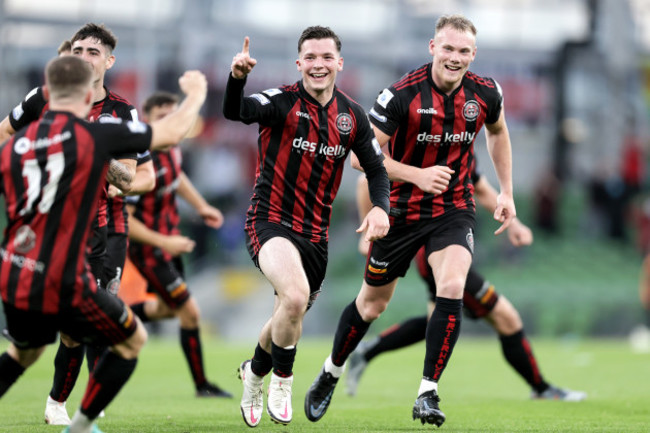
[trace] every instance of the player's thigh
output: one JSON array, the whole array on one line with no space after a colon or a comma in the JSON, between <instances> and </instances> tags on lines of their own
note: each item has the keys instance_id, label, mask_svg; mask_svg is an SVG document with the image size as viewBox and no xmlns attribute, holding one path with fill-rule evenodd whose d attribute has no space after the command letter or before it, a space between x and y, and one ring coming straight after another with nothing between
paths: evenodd
<instances>
[{"instance_id":1,"label":"player's thigh","mask_svg":"<svg viewBox=\"0 0 650 433\"><path fill-rule=\"evenodd\" d=\"M138 327L138 322L131 309L126 306L122 300L103 290L86 293L79 305L68 309L62 313L61 324L61 331L76 341L86 343L93 343L101 345L112 346L123 342L132 336Z\"/></svg>"},{"instance_id":2,"label":"player's thigh","mask_svg":"<svg viewBox=\"0 0 650 433\"><path fill-rule=\"evenodd\" d=\"M291 240L284 237L277 236L270 239L263 244L259 252L259 263L260 269L264 274L272 285L281 298L286 290L293 290L304 291L307 295L309 292L309 284L300 253L298 249Z\"/></svg>"}]
</instances>

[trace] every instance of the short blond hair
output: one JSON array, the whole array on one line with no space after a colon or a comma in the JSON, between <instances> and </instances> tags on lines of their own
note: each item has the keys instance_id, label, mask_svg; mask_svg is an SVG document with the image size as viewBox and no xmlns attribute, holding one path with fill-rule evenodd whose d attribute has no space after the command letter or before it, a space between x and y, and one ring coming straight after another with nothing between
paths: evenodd
<instances>
[{"instance_id":1,"label":"short blond hair","mask_svg":"<svg viewBox=\"0 0 650 433\"><path fill-rule=\"evenodd\" d=\"M458 14L451 15L444 15L439 18L436 23L435 29L436 33L446 27L451 27L457 30L462 32L469 31L475 36L477 35L477 30L474 24L467 18L462 15Z\"/></svg>"}]
</instances>

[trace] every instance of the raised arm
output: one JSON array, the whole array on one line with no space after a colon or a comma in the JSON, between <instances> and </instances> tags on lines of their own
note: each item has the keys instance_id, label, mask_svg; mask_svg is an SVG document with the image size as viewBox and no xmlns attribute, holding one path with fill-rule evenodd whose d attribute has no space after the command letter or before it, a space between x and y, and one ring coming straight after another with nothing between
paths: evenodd
<instances>
[{"instance_id":1,"label":"raised arm","mask_svg":"<svg viewBox=\"0 0 650 433\"><path fill-rule=\"evenodd\" d=\"M186 71L179 79L179 84L181 89L186 96L178 109L163 118L151 123L152 133L152 150L165 150L179 143L186 135L197 119L200 110L207 96L207 81L204 75L199 71Z\"/></svg>"},{"instance_id":2,"label":"raised arm","mask_svg":"<svg viewBox=\"0 0 650 433\"><path fill-rule=\"evenodd\" d=\"M243 91L247 75L251 72L257 61L250 57L250 52L249 50L250 42L248 37L246 37L243 46L242 51L236 54L233 58L231 66L231 72L229 76L225 91L223 103L223 111L224 115L227 119L237 121L242 120L243 95Z\"/></svg>"}]
</instances>

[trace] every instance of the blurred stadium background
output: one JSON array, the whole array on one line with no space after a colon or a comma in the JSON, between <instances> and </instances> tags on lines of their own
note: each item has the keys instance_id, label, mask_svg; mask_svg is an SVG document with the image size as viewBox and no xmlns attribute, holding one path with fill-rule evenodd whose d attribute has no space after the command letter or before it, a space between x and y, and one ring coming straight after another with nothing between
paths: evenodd
<instances>
[{"instance_id":1,"label":"blurred stadium background","mask_svg":"<svg viewBox=\"0 0 650 433\"><path fill-rule=\"evenodd\" d=\"M221 114L221 102L232 56L240 50L244 36L251 36L251 55L259 61L247 84L247 92L292 83L300 77L295 67L297 38L304 27L316 24L330 26L342 37L345 66L337 85L368 109L379 91L409 70L431 60L426 47L436 20L440 14L462 12L478 27L478 54L471 71L497 79L504 90L507 119L513 144L515 192L520 219L533 228L536 242L530 247L515 251L505 239L492 236L496 225L486 213L480 211L475 264L518 307L530 334L553 336L625 336L643 317L637 290L641 257L650 244L650 203L647 192L648 123L650 95L650 0L195 0L0 0L0 116L4 117L30 89L42 83L44 64L55 55L58 45L86 22L106 23L119 38L115 66L107 74L108 87L138 106L155 89L178 91L176 80L184 69L200 69L209 77L210 95L203 111L203 131L183 144L186 172L207 198L226 213L226 226L217 232L204 228L184 206L184 232L197 240L197 249L185 258L191 290L199 300L206 329L225 339L250 339L251 344L271 310L273 292L246 254L242 226L254 180L257 128L226 121ZM356 173L348 168L335 207L331 232L329 267L323 293L305 321L305 335L332 334L342 307L355 295L361 282L364 261L357 252L357 219L354 195ZM399 286L391 306L370 333L407 316L424 313L425 288L415 275L408 275ZM495 183L483 136L475 145L482 172ZM487 327L465 321L464 332L490 333ZM160 324L159 333L176 332L176 323Z\"/></svg>"}]
</instances>

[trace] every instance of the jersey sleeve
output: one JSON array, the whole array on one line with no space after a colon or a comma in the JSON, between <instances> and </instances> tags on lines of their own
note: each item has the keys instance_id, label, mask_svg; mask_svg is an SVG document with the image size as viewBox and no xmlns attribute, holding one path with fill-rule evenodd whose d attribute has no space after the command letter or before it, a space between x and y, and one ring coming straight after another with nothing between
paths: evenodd
<instances>
[{"instance_id":1,"label":"jersey sleeve","mask_svg":"<svg viewBox=\"0 0 650 433\"><path fill-rule=\"evenodd\" d=\"M244 97L244 87L247 79L239 80L234 78L230 75L228 81L224 97L223 110L224 115L227 119L232 120L240 121L246 124L259 123L263 125L269 125L273 124L275 120L279 118L279 111L277 108L276 101L283 92L279 89L269 89Z\"/></svg>"},{"instance_id":2,"label":"jersey sleeve","mask_svg":"<svg viewBox=\"0 0 650 433\"><path fill-rule=\"evenodd\" d=\"M96 122L88 124L88 128L93 134L97 143L98 148L106 149L107 156L119 159L125 154L133 154L142 153L148 150L150 146L152 137L152 131L150 126L144 123L137 121L124 121L118 118L104 118Z\"/></svg>"},{"instance_id":3,"label":"jersey sleeve","mask_svg":"<svg viewBox=\"0 0 650 433\"><path fill-rule=\"evenodd\" d=\"M369 112L369 118L371 123L387 135L392 136L398 128L405 113L400 102L399 94L392 85L391 87L385 89L380 93L375 101L373 106Z\"/></svg>"},{"instance_id":4,"label":"jersey sleeve","mask_svg":"<svg viewBox=\"0 0 650 433\"><path fill-rule=\"evenodd\" d=\"M489 79L494 83L494 87L489 88L489 98L487 98L488 107L488 111L485 122L489 124L493 124L498 120L502 110L503 106L503 95L501 87L496 81L497 80Z\"/></svg>"},{"instance_id":5,"label":"jersey sleeve","mask_svg":"<svg viewBox=\"0 0 650 433\"><path fill-rule=\"evenodd\" d=\"M137 153L137 164L138 166L148 162L152 160L151 154L149 150L146 151L141 153Z\"/></svg>"},{"instance_id":6,"label":"jersey sleeve","mask_svg":"<svg viewBox=\"0 0 650 433\"><path fill-rule=\"evenodd\" d=\"M367 177L371 201L374 206L378 206L388 213L389 207L390 183L383 163L384 157L378 142L375 138L367 118L363 110L360 108L354 112L357 119L357 135L352 147L352 149L357 157Z\"/></svg>"},{"instance_id":7,"label":"jersey sleeve","mask_svg":"<svg viewBox=\"0 0 650 433\"><path fill-rule=\"evenodd\" d=\"M36 87L27 94L22 102L15 107L8 116L11 125L14 130L18 131L30 123L39 119L47 103L43 95L41 87Z\"/></svg>"}]
</instances>

